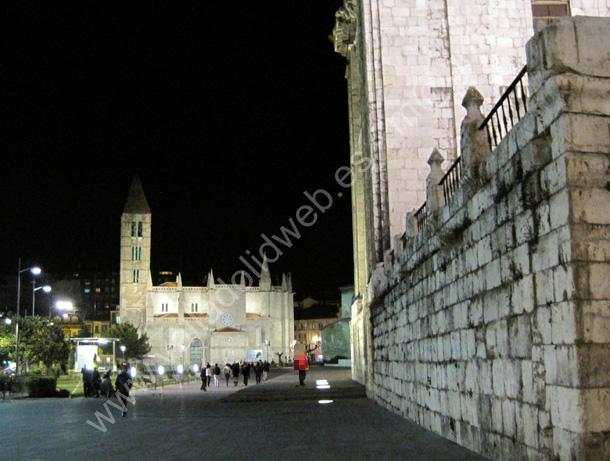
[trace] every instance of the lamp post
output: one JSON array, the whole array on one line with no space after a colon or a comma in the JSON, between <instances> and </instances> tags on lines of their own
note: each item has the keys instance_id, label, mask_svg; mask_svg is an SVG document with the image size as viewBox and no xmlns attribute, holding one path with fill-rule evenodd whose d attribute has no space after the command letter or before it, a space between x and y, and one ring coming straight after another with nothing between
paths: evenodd
<instances>
[{"instance_id":1,"label":"lamp post","mask_svg":"<svg viewBox=\"0 0 610 461\"><path fill-rule=\"evenodd\" d=\"M183 344L181 344L182 358L182 365L184 365L184 359L185 345Z\"/></svg>"},{"instance_id":2,"label":"lamp post","mask_svg":"<svg viewBox=\"0 0 610 461\"><path fill-rule=\"evenodd\" d=\"M46 293L51 293L52 289L49 285L39 286L41 287L36 287L36 281L35 278L32 282L33 287L32 290L32 318L35 314L35 297L36 291L42 290Z\"/></svg>"},{"instance_id":3,"label":"lamp post","mask_svg":"<svg viewBox=\"0 0 610 461\"><path fill-rule=\"evenodd\" d=\"M265 339L264 342L264 343L266 346L266 360L268 363L268 353L269 347L271 343L269 339Z\"/></svg>"},{"instance_id":4,"label":"lamp post","mask_svg":"<svg viewBox=\"0 0 610 461\"><path fill-rule=\"evenodd\" d=\"M120 349L122 353L123 362L125 362L125 356L126 346L121 344Z\"/></svg>"},{"instance_id":5,"label":"lamp post","mask_svg":"<svg viewBox=\"0 0 610 461\"><path fill-rule=\"evenodd\" d=\"M40 267L36 266L29 267L24 269L21 268L21 258L18 258L17 285L17 297L15 335L15 360L16 364L15 373L17 376L19 373L19 330L20 308L21 286L21 274L25 272L30 271L34 276L38 275L42 272Z\"/></svg>"}]
</instances>

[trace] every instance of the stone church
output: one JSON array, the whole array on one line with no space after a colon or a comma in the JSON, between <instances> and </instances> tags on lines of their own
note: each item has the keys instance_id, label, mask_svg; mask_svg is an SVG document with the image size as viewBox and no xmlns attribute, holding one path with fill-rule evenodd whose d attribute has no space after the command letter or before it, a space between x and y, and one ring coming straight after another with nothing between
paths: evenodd
<instances>
[{"instance_id":1,"label":"stone church","mask_svg":"<svg viewBox=\"0 0 610 461\"><path fill-rule=\"evenodd\" d=\"M151 348L151 362L174 367L181 363L187 368L207 362L223 364L227 362L261 359L277 360L277 353L282 353L284 358L290 355L290 347L294 339L294 311L291 275L283 274L281 286L273 286L267 260L262 263L258 286L247 286L242 272L239 284L217 284L211 270L207 277L207 284L203 286L184 286L180 273L174 282L165 282L158 286L153 285L151 273L151 225L152 215L140 180L137 176L132 182L121 220L120 277L120 322L131 322L140 332L147 334Z\"/></svg>"}]
</instances>

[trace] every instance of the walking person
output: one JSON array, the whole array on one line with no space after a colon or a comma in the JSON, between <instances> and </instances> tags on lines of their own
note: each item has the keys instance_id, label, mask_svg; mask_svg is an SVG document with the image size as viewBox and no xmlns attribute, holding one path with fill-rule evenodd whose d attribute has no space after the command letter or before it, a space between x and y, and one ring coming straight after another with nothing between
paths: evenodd
<instances>
[{"instance_id":1,"label":"walking person","mask_svg":"<svg viewBox=\"0 0 610 461\"><path fill-rule=\"evenodd\" d=\"M234 362L232 366L232 371L234 386L237 386L240 372L240 367L238 363L236 362Z\"/></svg>"},{"instance_id":2,"label":"walking person","mask_svg":"<svg viewBox=\"0 0 610 461\"><path fill-rule=\"evenodd\" d=\"M101 391L101 376L97 368L98 367L95 367L92 373L92 395L93 395L97 398L99 398Z\"/></svg>"},{"instance_id":3,"label":"walking person","mask_svg":"<svg viewBox=\"0 0 610 461\"><path fill-rule=\"evenodd\" d=\"M108 370L103 376L101 387L102 395L106 397L106 398L110 398L113 393L115 392L112 385L111 374L111 370Z\"/></svg>"},{"instance_id":4,"label":"walking person","mask_svg":"<svg viewBox=\"0 0 610 461\"><path fill-rule=\"evenodd\" d=\"M254 369L256 384L260 384L262 378L263 368L261 361L259 361L254 365Z\"/></svg>"},{"instance_id":5,"label":"walking person","mask_svg":"<svg viewBox=\"0 0 610 461\"><path fill-rule=\"evenodd\" d=\"M248 362L244 362L244 363L241 368L241 372L243 377L243 382L246 387L248 384L248 380L250 376L250 365Z\"/></svg>"},{"instance_id":6,"label":"walking person","mask_svg":"<svg viewBox=\"0 0 610 461\"><path fill-rule=\"evenodd\" d=\"M268 361L266 359L263 363L263 381L267 381L268 380L268 376L270 369L270 365Z\"/></svg>"},{"instance_id":7,"label":"walking person","mask_svg":"<svg viewBox=\"0 0 610 461\"><path fill-rule=\"evenodd\" d=\"M207 387L210 387L212 376L212 368L209 362L208 364L207 362L205 370L206 381Z\"/></svg>"},{"instance_id":8,"label":"walking person","mask_svg":"<svg viewBox=\"0 0 610 461\"><path fill-rule=\"evenodd\" d=\"M219 378L221 371L217 363L216 362L213 368L213 375L214 385L215 387L219 387Z\"/></svg>"},{"instance_id":9,"label":"walking person","mask_svg":"<svg viewBox=\"0 0 610 461\"><path fill-rule=\"evenodd\" d=\"M121 373L117 376L115 384L116 391L115 395L123 407L122 416L125 417L127 413L127 404L130 390L132 386L132 380L128 372L129 367L128 364L124 364Z\"/></svg>"},{"instance_id":10,"label":"walking person","mask_svg":"<svg viewBox=\"0 0 610 461\"><path fill-rule=\"evenodd\" d=\"M200 372L200 376L202 384L200 388L200 390L206 391L207 384L206 369L207 368L203 367L202 368Z\"/></svg>"},{"instance_id":11,"label":"walking person","mask_svg":"<svg viewBox=\"0 0 610 461\"><path fill-rule=\"evenodd\" d=\"M228 388L229 384L229 380L231 375L231 368L229 364L227 362L223 368L223 373L226 381L226 385Z\"/></svg>"}]
</instances>

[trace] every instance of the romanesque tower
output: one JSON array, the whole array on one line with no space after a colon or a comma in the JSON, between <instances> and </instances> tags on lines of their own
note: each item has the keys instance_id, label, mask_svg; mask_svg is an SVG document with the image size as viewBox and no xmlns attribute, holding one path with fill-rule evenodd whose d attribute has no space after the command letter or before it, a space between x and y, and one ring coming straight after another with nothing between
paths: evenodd
<instances>
[{"instance_id":1,"label":"romanesque tower","mask_svg":"<svg viewBox=\"0 0 610 461\"><path fill-rule=\"evenodd\" d=\"M147 289L150 281L151 241L151 226L152 216L140 179L136 176L132 182L121 219L120 282L120 316L122 322L129 321L140 330L144 326L145 320Z\"/></svg>"}]
</instances>

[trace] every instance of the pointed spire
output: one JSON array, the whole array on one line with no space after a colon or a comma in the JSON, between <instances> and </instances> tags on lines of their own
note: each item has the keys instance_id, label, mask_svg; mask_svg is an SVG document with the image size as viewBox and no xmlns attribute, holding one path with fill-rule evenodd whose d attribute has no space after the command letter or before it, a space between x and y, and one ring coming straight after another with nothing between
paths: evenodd
<instances>
[{"instance_id":1,"label":"pointed spire","mask_svg":"<svg viewBox=\"0 0 610 461\"><path fill-rule=\"evenodd\" d=\"M176 284L178 288L182 288L183 287L181 273L179 272L176 278Z\"/></svg>"},{"instance_id":2,"label":"pointed spire","mask_svg":"<svg viewBox=\"0 0 610 461\"><path fill-rule=\"evenodd\" d=\"M245 279L245 275L243 270L241 271L240 272L240 286L244 287L246 286Z\"/></svg>"},{"instance_id":3,"label":"pointed spire","mask_svg":"<svg viewBox=\"0 0 610 461\"><path fill-rule=\"evenodd\" d=\"M261 273L259 281L259 287L264 288L270 289L271 287L271 277L268 265L268 261L266 255L266 253L263 258L263 262L261 268Z\"/></svg>"},{"instance_id":4,"label":"pointed spire","mask_svg":"<svg viewBox=\"0 0 610 461\"><path fill-rule=\"evenodd\" d=\"M282 291L287 291L287 278L285 273L282 274L282 278L281 285Z\"/></svg>"},{"instance_id":5,"label":"pointed spire","mask_svg":"<svg viewBox=\"0 0 610 461\"><path fill-rule=\"evenodd\" d=\"M290 272L289 272L287 276L287 287L289 292L291 292L293 291L292 276Z\"/></svg>"},{"instance_id":6,"label":"pointed spire","mask_svg":"<svg viewBox=\"0 0 610 461\"><path fill-rule=\"evenodd\" d=\"M207 288L214 287L214 279L213 270L210 270L207 280Z\"/></svg>"},{"instance_id":7,"label":"pointed spire","mask_svg":"<svg viewBox=\"0 0 610 461\"><path fill-rule=\"evenodd\" d=\"M150 271L148 272L147 285L147 289L153 287L152 275Z\"/></svg>"},{"instance_id":8,"label":"pointed spire","mask_svg":"<svg viewBox=\"0 0 610 461\"><path fill-rule=\"evenodd\" d=\"M151 211L144 193L143 187L139 177L136 175L132 181L124 208L123 213L136 214L151 214Z\"/></svg>"}]
</instances>

